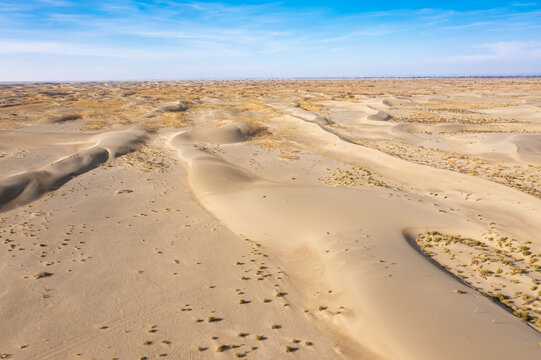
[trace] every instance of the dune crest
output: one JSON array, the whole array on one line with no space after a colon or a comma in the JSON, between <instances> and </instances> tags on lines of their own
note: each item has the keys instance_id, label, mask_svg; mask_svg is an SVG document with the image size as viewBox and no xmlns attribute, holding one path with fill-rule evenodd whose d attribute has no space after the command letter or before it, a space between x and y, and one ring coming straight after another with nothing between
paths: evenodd
<instances>
[{"instance_id":1,"label":"dune crest","mask_svg":"<svg viewBox=\"0 0 541 360\"><path fill-rule=\"evenodd\" d=\"M436 358L451 359L504 358L510 356L529 358L539 355L539 334L523 325L519 320L479 294L472 291L442 271L416 252L406 240L404 231L414 232L423 229L444 229L452 232L479 231L479 227L467 223L461 214L434 214L432 204L421 204L398 198L389 198L387 192L377 190L365 191L285 184L261 179L213 154L196 155L192 145L187 141L181 144L175 136L170 144L179 150L179 156L189 164L190 183L195 194L207 209L234 231L261 243L280 256L285 257L303 247L318 255L325 269L319 281L341 295L325 304L331 309L347 309L353 316L323 314L331 324L338 324L347 329L347 334L361 340L361 344L386 357L406 359ZM290 272L301 278L310 278L311 269L289 267ZM219 131L226 133L231 130L218 128L208 132L208 136L216 136ZM506 326L495 326L491 320L495 318ZM464 295L454 295L455 289L463 289ZM200 133L207 130L198 129L199 136L208 139ZM176 137L191 138L184 133Z\"/></svg>"},{"instance_id":2,"label":"dune crest","mask_svg":"<svg viewBox=\"0 0 541 360\"><path fill-rule=\"evenodd\" d=\"M30 202L59 187L78 175L93 169L112 158L120 156L137 149L147 137L147 133L142 130L131 129L127 130L110 132L94 136L91 140L95 144L86 149L53 162L38 170L33 170L0 179L0 211L4 211Z\"/></svg>"},{"instance_id":3,"label":"dune crest","mask_svg":"<svg viewBox=\"0 0 541 360\"><path fill-rule=\"evenodd\" d=\"M531 359L541 358L541 183L539 102L541 82L536 78L474 79L391 79L101 82L0 84L0 357L9 359L198 358L394 360Z\"/></svg>"}]
</instances>

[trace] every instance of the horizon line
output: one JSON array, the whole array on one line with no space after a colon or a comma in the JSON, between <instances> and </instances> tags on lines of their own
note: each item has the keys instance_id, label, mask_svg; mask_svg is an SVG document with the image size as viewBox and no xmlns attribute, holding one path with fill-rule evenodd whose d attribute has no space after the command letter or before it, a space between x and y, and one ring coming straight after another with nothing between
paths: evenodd
<instances>
[{"instance_id":1,"label":"horizon line","mask_svg":"<svg viewBox=\"0 0 541 360\"><path fill-rule=\"evenodd\" d=\"M371 80L400 79L404 80L409 79L490 79L533 78L541 78L541 74L535 74L531 75L443 75L429 76L425 75L413 76L338 76L294 77L267 77L211 78L200 78L166 79L126 79L122 80L118 79L88 80L14 80L4 81L0 80L0 85L9 84L40 84L83 83L102 83L125 82L169 82L192 81L265 81L273 80L277 81L284 80Z\"/></svg>"}]
</instances>

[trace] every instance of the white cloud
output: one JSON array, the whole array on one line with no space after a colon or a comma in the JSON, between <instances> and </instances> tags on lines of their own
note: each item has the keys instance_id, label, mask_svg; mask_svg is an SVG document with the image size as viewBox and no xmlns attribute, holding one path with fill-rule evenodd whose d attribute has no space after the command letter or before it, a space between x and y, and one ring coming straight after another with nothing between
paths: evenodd
<instances>
[{"instance_id":1,"label":"white cloud","mask_svg":"<svg viewBox=\"0 0 541 360\"><path fill-rule=\"evenodd\" d=\"M533 2L528 2L530 3L516 3L512 4L512 6L517 7L532 7L537 5L537 4Z\"/></svg>"},{"instance_id":2,"label":"white cloud","mask_svg":"<svg viewBox=\"0 0 541 360\"><path fill-rule=\"evenodd\" d=\"M148 49L121 47L99 46L89 44L62 42L40 41L0 40L0 54L42 54L66 56L113 58L148 59L174 59L192 57L204 58L207 57L223 57L244 56L248 55L248 53L229 48L219 43L213 42L207 42L199 41L199 49L185 49L178 47L172 47L169 49Z\"/></svg>"},{"instance_id":3,"label":"white cloud","mask_svg":"<svg viewBox=\"0 0 541 360\"><path fill-rule=\"evenodd\" d=\"M36 0L40 3L43 3L50 6L54 6L58 7L67 6L71 4L67 1L61 0Z\"/></svg>"},{"instance_id":4,"label":"white cloud","mask_svg":"<svg viewBox=\"0 0 541 360\"><path fill-rule=\"evenodd\" d=\"M158 0L147 2L136 0L97 0L89 2L70 0L0 0L0 58L8 58L11 70L22 67L22 59L40 74L48 70L42 58L87 75L88 64L100 63L93 71L102 71L109 64L120 72L129 73L136 79L139 71L148 74L147 67L139 67L144 62L150 70L168 66L199 69L200 74L216 73L217 69L243 74L248 65L258 71L296 75L366 75L440 74L449 69L456 69L457 74L475 73L477 69L491 71L524 66L541 74L541 43L527 40L539 38L540 11L523 6L504 9L461 11L429 9L410 9L352 14L337 14L323 9L311 10L293 8L286 2L255 5L237 5L192 1ZM2 4L8 4L8 12L2 12ZM499 39L522 39L502 43Z\"/></svg>"},{"instance_id":5,"label":"white cloud","mask_svg":"<svg viewBox=\"0 0 541 360\"><path fill-rule=\"evenodd\" d=\"M507 42L499 42L477 45L476 48L487 50L486 52L478 54L464 55L457 55L439 58L428 59L428 62L441 63L466 64L493 62L500 62L519 61L524 60L528 61L535 60L541 60L541 42L531 41L533 42L513 41L509 41Z\"/></svg>"}]
</instances>

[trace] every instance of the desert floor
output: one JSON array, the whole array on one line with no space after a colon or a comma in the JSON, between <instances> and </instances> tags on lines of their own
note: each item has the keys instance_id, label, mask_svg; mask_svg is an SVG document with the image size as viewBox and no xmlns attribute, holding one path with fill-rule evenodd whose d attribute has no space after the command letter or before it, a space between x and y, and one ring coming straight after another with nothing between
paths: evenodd
<instances>
[{"instance_id":1,"label":"desert floor","mask_svg":"<svg viewBox=\"0 0 541 360\"><path fill-rule=\"evenodd\" d=\"M406 79L140 82L0 84L0 359L232 359L541 359L541 78L499 79Z\"/></svg>"}]
</instances>

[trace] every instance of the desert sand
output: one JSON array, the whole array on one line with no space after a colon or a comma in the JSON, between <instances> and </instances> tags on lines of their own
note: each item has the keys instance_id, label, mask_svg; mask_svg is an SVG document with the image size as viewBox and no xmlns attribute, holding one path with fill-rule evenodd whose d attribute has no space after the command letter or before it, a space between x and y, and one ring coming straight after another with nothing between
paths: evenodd
<instances>
[{"instance_id":1,"label":"desert sand","mask_svg":"<svg viewBox=\"0 0 541 360\"><path fill-rule=\"evenodd\" d=\"M285 359L540 359L541 353L541 82L539 78L409 79L139 82L0 84L0 357L18 359L204 359L208 358Z\"/></svg>"}]
</instances>

